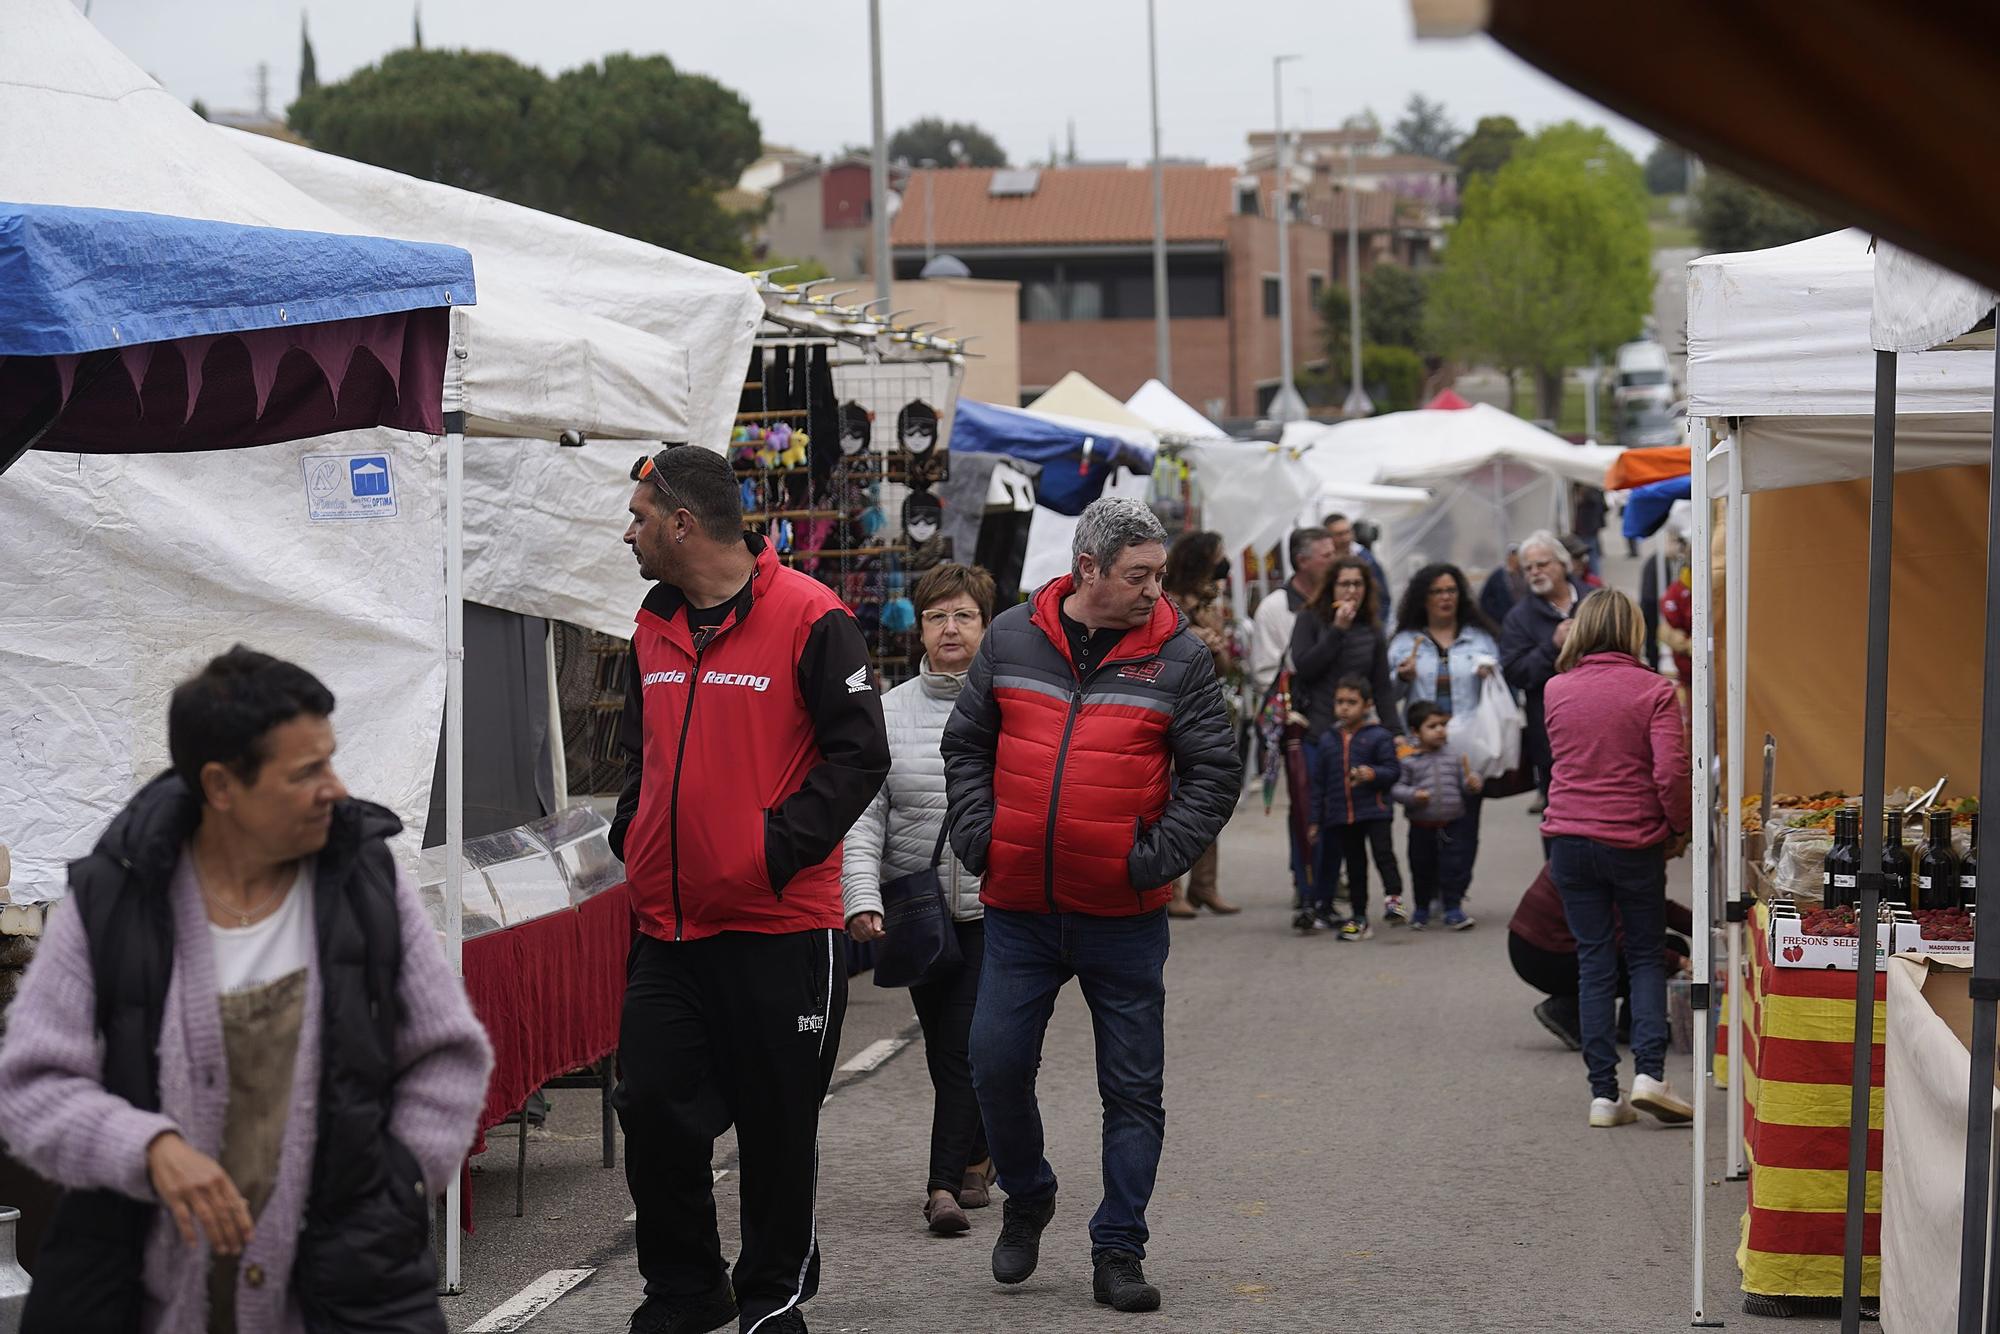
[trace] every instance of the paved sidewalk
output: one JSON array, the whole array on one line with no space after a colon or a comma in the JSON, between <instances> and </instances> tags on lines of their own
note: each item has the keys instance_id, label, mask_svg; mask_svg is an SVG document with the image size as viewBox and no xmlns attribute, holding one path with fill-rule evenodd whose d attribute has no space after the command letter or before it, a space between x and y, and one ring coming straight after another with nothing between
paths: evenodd
<instances>
[{"instance_id":1,"label":"paved sidewalk","mask_svg":"<svg viewBox=\"0 0 2000 1334\"><path fill-rule=\"evenodd\" d=\"M1689 1327L1689 1131L1647 1122L1607 1132L1586 1129L1587 1090L1579 1057L1556 1046L1529 1016L1534 996L1510 973L1504 925L1540 854L1524 798L1489 806L1471 907L1481 924L1468 934L1379 929L1372 943L1291 935L1281 817L1245 802L1223 838L1223 887L1249 909L1239 917L1176 923L1168 979L1168 1147L1154 1204L1148 1273L1163 1289L1166 1307L1148 1325L1182 1330L1673 1331ZM1062 1197L1035 1279L1013 1290L993 1284L987 1265L999 1210L978 1214L968 1237L943 1241L926 1234L920 1214L930 1092L919 1046L909 1046L872 1073L841 1076L821 1129L824 1289L807 1311L814 1331L1093 1330L1123 1320L1091 1302L1086 1224L1098 1198L1098 1110L1087 1013L1071 987L1052 1025L1039 1087ZM591 1267L590 1277L526 1326L535 1331L619 1330L640 1296L629 1231L551 1222L534 1229L531 1268ZM1732 1257L1743 1187L1710 1190L1709 1315L1744 1326ZM907 998L857 981L842 1058L909 1028ZM451 1301L453 1328L463 1329L514 1292L490 1288ZM585 1186L601 1219L607 1193L625 1213L621 1175L599 1173ZM737 1197L732 1176L717 1187L727 1250L733 1253ZM1711 1177L1720 1176L1721 1097L1713 1100ZM508 1196L498 1165L486 1178L491 1198ZM1673 1081L1687 1087L1686 1062L1677 1058ZM1685 862L1672 882L1685 895Z\"/></svg>"}]
</instances>

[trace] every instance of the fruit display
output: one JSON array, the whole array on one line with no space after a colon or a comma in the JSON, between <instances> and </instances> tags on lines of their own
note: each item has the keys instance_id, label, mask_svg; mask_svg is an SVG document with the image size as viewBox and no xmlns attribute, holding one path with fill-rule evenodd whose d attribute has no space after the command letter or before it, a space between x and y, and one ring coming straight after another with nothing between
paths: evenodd
<instances>
[{"instance_id":1,"label":"fruit display","mask_svg":"<svg viewBox=\"0 0 2000 1334\"><path fill-rule=\"evenodd\" d=\"M1811 910L1804 914L1801 921L1801 928L1805 934L1824 937L1858 939L1859 933L1858 915L1853 907L1845 904L1830 908L1824 907Z\"/></svg>"},{"instance_id":2,"label":"fruit display","mask_svg":"<svg viewBox=\"0 0 2000 1334\"><path fill-rule=\"evenodd\" d=\"M1919 925L1923 939L1927 941L1970 942L1974 939L1975 918L1967 909L1958 907L1931 909L1916 909L1911 914Z\"/></svg>"}]
</instances>

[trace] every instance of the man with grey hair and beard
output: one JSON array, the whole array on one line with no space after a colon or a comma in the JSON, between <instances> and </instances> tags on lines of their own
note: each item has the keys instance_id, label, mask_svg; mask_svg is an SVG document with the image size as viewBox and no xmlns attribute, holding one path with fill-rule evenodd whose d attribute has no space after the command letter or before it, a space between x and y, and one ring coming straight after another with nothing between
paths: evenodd
<instances>
[{"instance_id":1,"label":"man with grey hair and beard","mask_svg":"<svg viewBox=\"0 0 2000 1334\"><path fill-rule=\"evenodd\" d=\"M1161 588L1167 534L1151 511L1135 500L1105 498L1084 509L1073 542L1073 569L995 619L974 659L941 743L947 778L949 836L962 864L982 877L987 949L970 1039L974 1084L1006 1203L992 1271L1001 1284L1023 1283L1036 1269L1041 1235L1054 1213L1058 1181L1047 1159L1035 1085L1045 1031L1059 990L1075 977L1092 1014L1103 1116L1103 1200L1090 1224L1095 1299L1120 1311L1155 1311L1161 1295L1143 1276L1147 1210L1164 1139L1164 968L1169 942L1165 908L1174 882L1215 839L1234 810L1243 768L1211 655Z\"/></svg>"},{"instance_id":2,"label":"man with grey hair and beard","mask_svg":"<svg viewBox=\"0 0 2000 1334\"><path fill-rule=\"evenodd\" d=\"M1550 753L1543 702L1545 686L1556 673L1556 660L1571 627L1570 619L1586 591L1571 575L1571 558L1560 538L1548 530L1537 530L1520 544L1519 557L1529 592L1508 613L1500 638L1500 653L1506 681L1526 695L1526 725L1523 735L1524 758L1534 766L1539 795L1529 812L1538 814L1545 807L1550 778Z\"/></svg>"}]
</instances>

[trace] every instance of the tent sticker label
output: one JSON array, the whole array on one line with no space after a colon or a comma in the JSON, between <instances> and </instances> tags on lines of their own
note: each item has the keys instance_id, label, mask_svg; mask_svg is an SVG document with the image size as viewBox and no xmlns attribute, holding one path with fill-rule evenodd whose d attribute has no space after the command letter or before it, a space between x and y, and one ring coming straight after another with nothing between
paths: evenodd
<instances>
[{"instance_id":1,"label":"tent sticker label","mask_svg":"<svg viewBox=\"0 0 2000 1334\"><path fill-rule=\"evenodd\" d=\"M378 453L358 455L307 455L302 462L309 521L316 522L394 518L398 512L390 456Z\"/></svg>"}]
</instances>

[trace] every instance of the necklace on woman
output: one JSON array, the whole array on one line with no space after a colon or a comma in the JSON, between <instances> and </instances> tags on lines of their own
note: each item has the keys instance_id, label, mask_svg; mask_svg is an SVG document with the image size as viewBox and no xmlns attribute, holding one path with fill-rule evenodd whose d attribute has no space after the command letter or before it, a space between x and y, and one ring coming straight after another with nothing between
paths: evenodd
<instances>
[{"instance_id":1,"label":"necklace on woman","mask_svg":"<svg viewBox=\"0 0 2000 1334\"><path fill-rule=\"evenodd\" d=\"M254 902L240 907L226 902L210 890L197 862L196 869L197 883L204 899L217 914L235 919L235 928L249 927L266 910L289 883L290 877L281 875L271 888L260 898Z\"/></svg>"}]
</instances>

